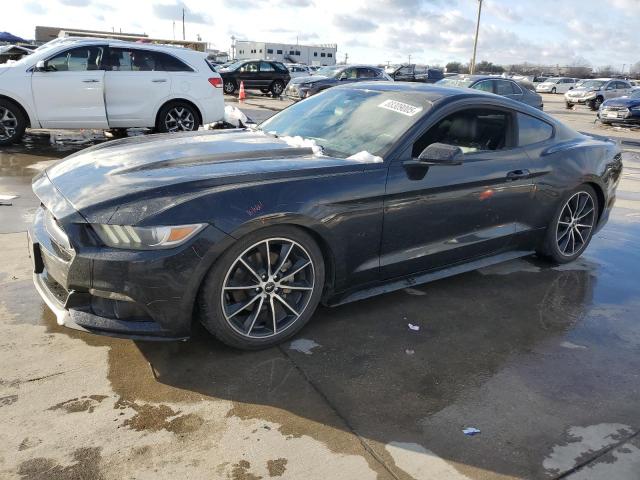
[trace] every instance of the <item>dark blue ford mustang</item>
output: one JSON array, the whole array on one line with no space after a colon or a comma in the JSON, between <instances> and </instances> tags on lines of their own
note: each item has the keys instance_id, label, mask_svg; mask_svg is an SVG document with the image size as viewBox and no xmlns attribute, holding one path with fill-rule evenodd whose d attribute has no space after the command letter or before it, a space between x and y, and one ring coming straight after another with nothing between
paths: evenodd
<instances>
[{"instance_id":1,"label":"dark blue ford mustang","mask_svg":"<svg viewBox=\"0 0 640 480\"><path fill-rule=\"evenodd\" d=\"M629 123L640 124L640 89L636 89L628 96L610 99L603 102L598 112L598 116L602 123L606 124L617 123Z\"/></svg>"},{"instance_id":2,"label":"dark blue ford mustang","mask_svg":"<svg viewBox=\"0 0 640 480\"><path fill-rule=\"evenodd\" d=\"M623 164L617 144L579 134L537 109L503 97L470 89L451 89L418 84L375 82L336 87L297 103L272 117L256 129L157 135L113 141L78 152L36 177L32 187L42 203L30 233L35 286L61 324L101 334L147 339L176 339L189 337L194 318L228 345L249 349L270 346L292 336L305 325L320 302L335 305L537 252L560 264L577 258L609 217Z\"/></svg>"}]
</instances>

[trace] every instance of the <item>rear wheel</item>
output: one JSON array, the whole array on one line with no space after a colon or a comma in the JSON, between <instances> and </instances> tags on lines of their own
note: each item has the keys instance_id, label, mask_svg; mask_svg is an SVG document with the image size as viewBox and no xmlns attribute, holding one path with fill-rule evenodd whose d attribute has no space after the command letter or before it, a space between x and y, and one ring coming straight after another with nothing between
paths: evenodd
<instances>
[{"instance_id":1,"label":"rear wheel","mask_svg":"<svg viewBox=\"0 0 640 480\"><path fill-rule=\"evenodd\" d=\"M0 145L6 145L17 142L23 137L26 126L26 119L17 104L8 100L0 99Z\"/></svg>"},{"instance_id":2,"label":"rear wheel","mask_svg":"<svg viewBox=\"0 0 640 480\"><path fill-rule=\"evenodd\" d=\"M236 88L236 83L232 80L224 80L223 87L224 93L230 95L234 94L235 91L237 87Z\"/></svg>"},{"instance_id":3,"label":"rear wheel","mask_svg":"<svg viewBox=\"0 0 640 480\"><path fill-rule=\"evenodd\" d=\"M565 196L559 208L547 229L543 246L539 253L548 257L556 263L567 263L576 259L587 248L598 220L598 201L597 196L593 188L587 185L582 185Z\"/></svg>"},{"instance_id":4,"label":"rear wheel","mask_svg":"<svg viewBox=\"0 0 640 480\"><path fill-rule=\"evenodd\" d=\"M243 349L259 349L277 344L292 336L308 322L320 301L324 283L324 263L321 251L311 236L298 228L287 226L277 226L263 229L248 235L240 240L222 255L207 275L198 297L201 321L208 331L228 345Z\"/></svg>"},{"instance_id":5,"label":"rear wheel","mask_svg":"<svg viewBox=\"0 0 640 480\"><path fill-rule=\"evenodd\" d=\"M284 89L284 84L281 80L277 80L272 83L272 84L270 89L274 97L278 97L283 93Z\"/></svg>"},{"instance_id":6,"label":"rear wheel","mask_svg":"<svg viewBox=\"0 0 640 480\"><path fill-rule=\"evenodd\" d=\"M186 131L193 131L198 129L199 125L199 118L197 113L192 105L182 102L170 102L160 110L156 126L156 130L160 133Z\"/></svg>"}]
</instances>

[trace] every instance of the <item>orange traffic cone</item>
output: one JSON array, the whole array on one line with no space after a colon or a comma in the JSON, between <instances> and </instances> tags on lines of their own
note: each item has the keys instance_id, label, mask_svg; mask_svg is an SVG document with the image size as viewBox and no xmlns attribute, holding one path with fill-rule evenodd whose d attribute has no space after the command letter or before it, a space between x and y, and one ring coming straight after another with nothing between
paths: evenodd
<instances>
[{"instance_id":1,"label":"orange traffic cone","mask_svg":"<svg viewBox=\"0 0 640 480\"><path fill-rule=\"evenodd\" d=\"M245 100L246 96L245 90L244 87L244 83L245 82L241 81L240 86L238 100L241 102Z\"/></svg>"}]
</instances>

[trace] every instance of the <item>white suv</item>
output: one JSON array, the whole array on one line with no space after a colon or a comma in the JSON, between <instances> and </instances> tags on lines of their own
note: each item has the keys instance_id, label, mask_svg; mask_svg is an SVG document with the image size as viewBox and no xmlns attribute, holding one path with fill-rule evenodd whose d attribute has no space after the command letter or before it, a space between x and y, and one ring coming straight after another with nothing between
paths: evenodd
<instances>
[{"instance_id":1,"label":"white suv","mask_svg":"<svg viewBox=\"0 0 640 480\"><path fill-rule=\"evenodd\" d=\"M572 89L576 86L576 79L567 77L554 77L548 79L541 83L537 84L535 88L537 93L550 93L554 94L559 93L565 93Z\"/></svg>"},{"instance_id":2,"label":"white suv","mask_svg":"<svg viewBox=\"0 0 640 480\"><path fill-rule=\"evenodd\" d=\"M224 106L221 76L210 67L203 53L183 48L126 42L107 39L87 39L55 40L39 48L33 53L12 64L0 67L0 145L16 142L21 138L26 127L71 129L78 128L111 129L138 127L149 127L161 132L196 130L200 125L223 120Z\"/></svg>"}]
</instances>

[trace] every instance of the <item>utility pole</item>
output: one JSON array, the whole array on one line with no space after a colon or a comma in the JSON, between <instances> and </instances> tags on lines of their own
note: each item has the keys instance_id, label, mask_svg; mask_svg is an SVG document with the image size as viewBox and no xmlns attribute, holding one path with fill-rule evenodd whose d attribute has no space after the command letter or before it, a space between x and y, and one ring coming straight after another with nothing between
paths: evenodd
<instances>
[{"instance_id":1,"label":"utility pole","mask_svg":"<svg viewBox=\"0 0 640 480\"><path fill-rule=\"evenodd\" d=\"M175 40L175 21L173 21L173 40Z\"/></svg>"},{"instance_id":2,"label":"utility pole","mask_svg":"<svg viewBox=\"0 0 640 480\"><path fill-rule=\"evenodd\" d=\"M409 54L408 57L408 64L411 65L411 54Z\"/></svg>"},{"instance_id":3,"label":"utility pole","mask_svg":"<svg viewBox=\"0 0 640 480\"><path fill-rule=\"evenodd\" d=\"M347 65L348 63L347 64L348 60L348 53L345 53L345 57L344 64Z\"/></svg>"},{"instance_id":4,"label":"utility pole","mask_svg":"<svg viewBox=\"0 0 640 480\"><path fill-rule=\"evenodd\" d=\"M481 16L482 2L484 0L478 0L479 2L476 28L474 44L472 61L470 67L470 74L474 74L475 70L476 60L477 45L478 41L480 21Z\"/></svg>"},{"instance_id":5,"label":"utility pole","mask_svg":"<svg viewBox=\"0 0 640 480\"><path fill-rule=\"evenodd\" d=\"M183 36L183 40L186 40L185 31L185 10L183 7L182 12L182 18Z\"/></svg>"}]
</instances>

